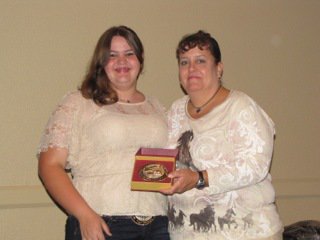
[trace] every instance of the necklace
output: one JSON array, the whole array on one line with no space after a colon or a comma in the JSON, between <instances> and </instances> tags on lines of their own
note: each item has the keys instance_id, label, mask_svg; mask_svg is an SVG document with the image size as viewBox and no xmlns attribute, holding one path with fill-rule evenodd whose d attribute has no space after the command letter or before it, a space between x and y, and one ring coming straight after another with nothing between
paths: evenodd
<instances>
[{"instance_id":1,"label":"necklace","mask_svg":"<svg viewBox=\"0 0 320 240\"><path fill-rule=\"evenodd\" d=\"M128 103L132 102L128 99L126 99L118 98L118 100L122 102Z\"/></svg>"},{"instance_id":2,"label":"necklace","mask_svg":"<svg viewBox=\"0 0 320 240\"><path fill-rule=\"evenodd\" d=\"M189 97L189 101L191 105L196 111L196 113L197 113L201 112L204 107L212 100L214 99L214 98L217 94L221 88L222 86L220 85L219 87L209 99L209 100L202 105L200 106L195 106L192 102L190 98Z\"/></svg>"}]
</instances>

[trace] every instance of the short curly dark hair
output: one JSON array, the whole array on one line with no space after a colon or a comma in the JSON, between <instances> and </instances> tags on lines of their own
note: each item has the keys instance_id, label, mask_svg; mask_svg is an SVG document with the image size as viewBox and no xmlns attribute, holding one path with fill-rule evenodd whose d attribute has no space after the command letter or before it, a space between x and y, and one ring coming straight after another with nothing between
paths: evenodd
<instances>
[{"instance_id":1,"label":"short curly dark hair","mask_svg":"<svg viewBox=\"0 0 320 240\"><path fill-rule=\"evenodd\" d=\"M179 62L180 58L180 54L184 53L191 49L195 47L202 49L208 48L214 58L216 63L222 62L221 61L221 53L219 45L217 41L208 33L204 31L200 30L198 32L188 35L184 36L180 41L176 50L176 57Z\"/></svg>"}]
</instances>

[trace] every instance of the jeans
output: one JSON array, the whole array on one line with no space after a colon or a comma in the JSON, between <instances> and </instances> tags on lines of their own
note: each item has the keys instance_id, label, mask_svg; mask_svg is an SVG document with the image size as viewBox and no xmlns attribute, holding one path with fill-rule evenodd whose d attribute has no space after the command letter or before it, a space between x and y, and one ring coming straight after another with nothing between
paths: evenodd
<instances>
[{"instance_id":1,"label":"jeans","mask_svg":"<svg viewBox=\"0 0 320 240\"><path fill-rule=\"evenodd\" d=\"M165 216L155 216L154 220L150 223L144 226L138 225L132 221L129 217L121 217L103 216L104 221L105 221L112 233L112 237L105 235L105 240L170 240L168 229L168 218ZM69 216L66 223L66 231L65 240L82 240L81 235L79 223L77 219L73 216Z\"/></svg>"}]
</instances>

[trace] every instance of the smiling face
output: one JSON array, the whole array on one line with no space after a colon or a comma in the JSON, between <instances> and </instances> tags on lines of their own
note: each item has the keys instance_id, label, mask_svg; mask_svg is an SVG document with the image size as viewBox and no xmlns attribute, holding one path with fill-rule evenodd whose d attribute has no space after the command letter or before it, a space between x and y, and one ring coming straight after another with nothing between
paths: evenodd
<instances>
[{"instance_id":1,"label":"smiling face","mask_svg":"<svg viewBox=\"0 0 320 240\"><path fill-rule=\"evenodd\" d=\"M210 51L206 48L201 49L197 46L184 52L179 55L179 76L180 82L182 86L188 94L191 94L199 92L203 92L203 93L212 91L213 88L216 89L220 83L220 79L223 71L223 66L221 62L217 63L216 62Z\"/></svg>"},{"instance_id":2,"label":"smiling face","mask_svg":"<svg viewBox=\"0 0 320 240\"><path fill-rule=\"evenodd\" d=\"M136 83L141 69L141 65L135 53L133 48L130 46L125 38L120 36L113 36L110 47L110 52L109 57L107 63L104 68L107 75L114 90L127 90L132 88L136 88Z\"/></svg>"}]
</instances>

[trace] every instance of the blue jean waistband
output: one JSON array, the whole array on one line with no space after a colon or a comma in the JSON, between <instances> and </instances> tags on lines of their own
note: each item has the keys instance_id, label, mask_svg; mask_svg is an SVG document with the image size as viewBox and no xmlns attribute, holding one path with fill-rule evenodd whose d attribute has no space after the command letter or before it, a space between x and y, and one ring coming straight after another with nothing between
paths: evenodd
<instances>
[{"instance_id":1,"label":"blue jean waistband","mask_svg":"<svg viewBox=\"0 0 320 240\"><path fill-rule=\"evenodd\" d=\"M167 218L167 216L163 216L159 215L155 216L150 216L132 215L110 215L112 216L107 215L103 215L102 217L103 219L108 221L109 220L130 220L134 223L141 226L145 226L150 224L151 223L157 218Z\"/></svg>"}]
</instances>

